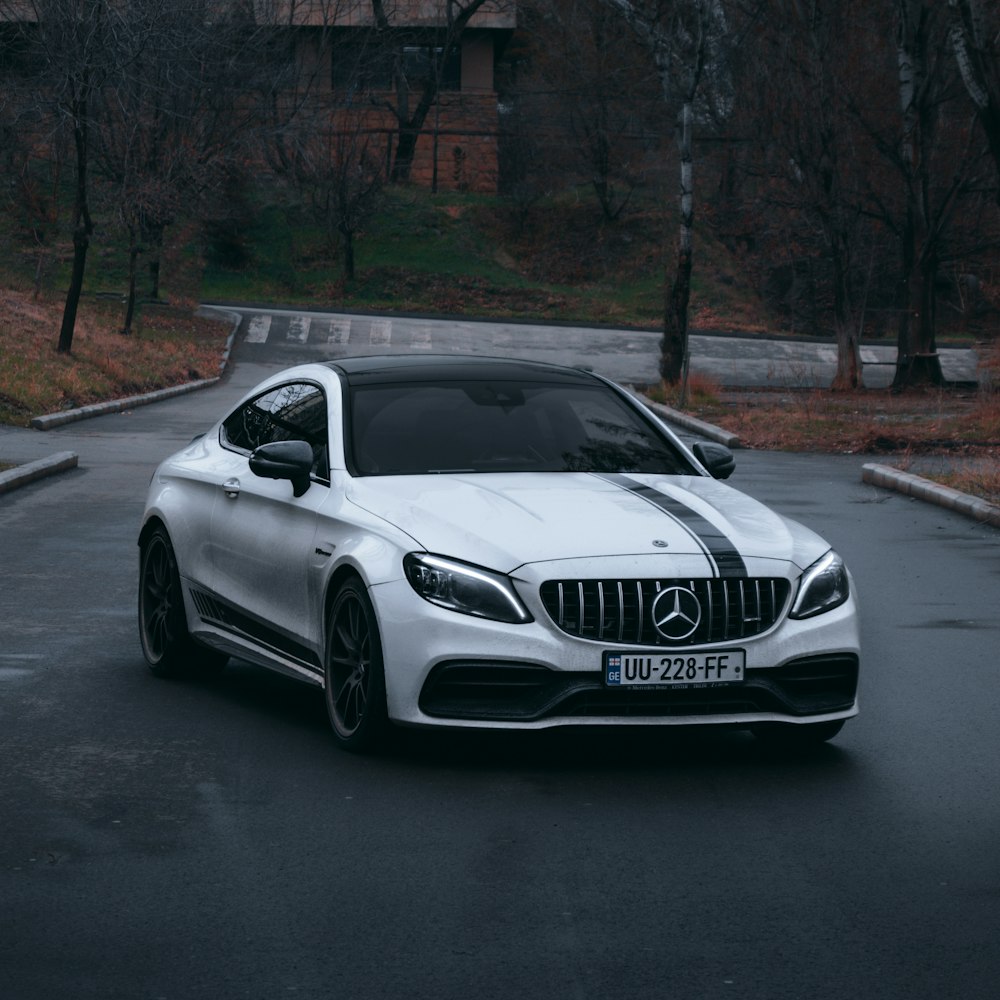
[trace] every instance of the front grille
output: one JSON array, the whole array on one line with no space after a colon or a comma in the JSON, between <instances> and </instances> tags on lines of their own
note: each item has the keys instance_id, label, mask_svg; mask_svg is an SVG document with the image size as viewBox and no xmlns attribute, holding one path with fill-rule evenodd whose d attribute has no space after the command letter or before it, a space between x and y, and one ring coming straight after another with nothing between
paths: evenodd
<instances>
[{"instance_id":1,"label":"front grille","mask_svg":"<svg viewBox=\"0 0 1000 1000\"><path fill-rule=\"evenodd\" d=\"M542 583L540 592L543 603L553 622L563 631L576 637L617 644L656 646L686 646L737 641L765 632L777 622L785 607L790 591L790 582L780 578L720 578L687 580L555 580ZM661 634L653 624L652 607L660 591L676 587L691 590L702 611L696 630L682 638L672 639Z\"/></svg>"}]
</instances>

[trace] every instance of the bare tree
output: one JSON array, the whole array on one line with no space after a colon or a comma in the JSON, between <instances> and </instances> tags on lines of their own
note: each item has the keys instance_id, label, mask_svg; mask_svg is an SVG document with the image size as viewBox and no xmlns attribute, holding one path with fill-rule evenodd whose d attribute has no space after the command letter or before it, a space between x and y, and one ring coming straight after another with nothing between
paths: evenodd
<instances>
[{"instance_id":1,"label":"bare tree","mask_svg":"<svg viewBox=\"0 0 1000 1000\"><path fill-rule=\"evenodd\" d=\"M572 142L573 161L567 162L566 169L582 176L593 188L605 221L612 222L624 213L636 188L647 179L650 149L656 147L661 132L664 107L653 69L640 43L621 15L602 0L545 0L519 12L523 30L538 40L533 55L539 86L544 87L559 120L550 126L563 142Z\"/></svg>"},{"instance_id":2,"label":"bare tree","mask_svg":"<svg viewBox=\"0 0 1000 1000\"><path fill-rule=\"evenodd\" d=\"M396 121L396 146L389 179L395 183L409 180L418 141L431 110L439 101L448 68L460 60L462 39L471 20L483 8L497 7L503 0L440 0L441 15L431 27L406 26L408 7L404 4L401 12L387 5L385 0L371 0L376 36L384 52L388 53L394 99L382 103Z\"/></svg>"},{"instance_id":3,"label":"bare tree","mask_svg":"<svg viewBox=\"0 0 1000 1000\"><path fill-rule=\"evenodd\" d=\"M294 179L305 195L314 218L323 226L332 244L339 245L345 279L355 280L355 241L357 234L378 208L385 181L385 159L379 137L367 127L367 107L354 105L337 109L336 116L327 117L326 124L318 123L315 128L300 131L292 158Z\"/></svg>"},{"instance_id":4,"label":"bare tree","mask_svg":"<svg viewBox=\"0 0 1000 1000\"><path fill-rule=\"evenodd\" d=\"M346 53L351 52L354 58L347 62L357 66L369 53L369 34L362 29L343 27L354 22L359 11L367 6L367 0L255 0L256 22L268 29L269 43L260 47L252 72L244 82L245 89L253 94L259 147L276 176L290 175L301 130L315 119L317 102L323 102L329 93L332 73L339 67ZM350 82L347 89L354 92Z\"/></svg>"},{"instance_id":5,"label":"bare tree","mask_svg":"<svg viewBox=\"0 0 1000 1000\"><path fill-rule=\"evenodd\" d=\"M650 5L637 0L604 0L624 17L653 59L660 82L663 100L671 107L679 106L676 133L680 157L680 227L674 276L666 295L664 314L664 334L661 342L660 375L666 382L676 383L686 376L688 353L688 318L693 260L694 196L693 175L694 152L693 139L696 117L701 113L707 117L713 109L713 99L699 100L706 75L720 92L719 101L727 87L722 51L729 30L720 0L658 0Z\"/></svg>"},{"instance_id":6,"label":"bare tree","mask_svg":"<svg viewBox=\"0 0 1000 1000\"><path fill-rule=\"evenodd\" d=\"M746 144L757 171L764 180L761 198L777 216L776 224L792 231L785 244L810 251L824 261L823 300L830 304L837 347L837 370L831 387L852 390L863 385L860 351L861 316L867 283L857 260L868 229L865 218L867 199L861 179L865 161L856 154L860 131L847 106L861 60L855 41L865 37L866 8L841 0L769 0L761 5L744 66L746 85L740 88L741 111L748 117L751 141Z\"/></svg>"},{"instance_id":7,"label":"bare tree","mask_svg":"<svg viewBox=\"0 0 1000 1000\"><path fill-rule=\"evenodd\" d=\"M943 235L956 207L957 199L967 183L969 159L942 179L934 157L953 144L942 141L943 115L949 84L944 48L945 13L931 0L896 0L896 44L901 125L898 144L893 154L903 182L904 214L899 226L902 264L899 291L898 363L893 385L897 391L916 383L942 384L944 379L936 349L936 283L941 260Z\"/></svg>"},{"instance_id":8,"label":"bare tree","mask_svg":"<svg viewBox=\"0 0 1000 1000\"><path fill-rule=\"evenodd\" d=\"M157 241L182 205L183 184L180 180L190 163L183 119L176 114L178 106L186 104L179 91L187 77L185 54L190 51L200 26L190 18L193 12L183 4L173 7L154 0L140 0L125 6L119 41L142 54L134 60L114 64L99 97L100 111L93 124L94 167L109 181L119 220L128 235L128 283L122 333L130 335L135 314L138 255ZM159 275L158 264L152 269L154 295L158 294Z\"/></svg>"},{"instance_id":9,"label":"bare tree","mask_svg":"<svg viewBox=\"0 0 1000 1000\"><path fill-rule=\"evenodd\" d=\"M234 0L207 7L203 0L142 0L130 4L109 0L0 0L0 19L8 25L32 72L18 78L22 115L38 148L53 149L68 135L73 149L72 267L58 343L59 352L70 352L93 231L91 176L98 163L115 186L120 216L130 234L133 264L141 236L156 239L171 217L183 189L178 179L183 174L187 184L193 172L205 175L220 150L230 150L251 112L241 84L256 64L247 45L256 38L254 12L247 0Z\"/></svg>"},{"instance_id":10,"label":"bare tree","mask_svg":"<svg viewBox=\"0 0 1000 1000\"><path fill-rule=\"evenodd\" d=\"M164 231L182 211L197 206L231 164L243 159L246 133L253 127L252 104L244 99L243 79L260 74L269 29L252 24L238 6L216 11L212 22L206 22L202 0L136 0L124 6L117 39L120 51L135 53L132 59L115 59L95 102L92 141L95 167L109 184L129 245L129 277L123 333L130 334L135 307L137 258L141 252L149 253L151 296L159 295L159 259Z\"/></svg>"},{"instance_id":11,"label":"bare tree","mask_svg":"<svg viewBox=\"0 0 1000 1000\"><path fill-rule=\"evenodd\" d=\"M884 220L899 236L901 268L896 302L899 313L897 366L893 386L896 392L916 384L942 384L944 380L936 347L938 288L942 269L948 259L959 260L968 252L956 244L965 207L979 205L984 191L992 188L986 178L987 150L968 113L949 38L949 11L932 0L894 0L898 107L895 128L883 131L880 122L869 120L873 139L896 171L898 198L891 191L883 193L881 203Z\"/></svg>"},{"instance_id":12,"label":"bare tree","mask_svg":"<svg viewBox=\"0 0 1000 1000\"><path fill-rule=\"evenodd\" d=\"M760 0L747 10L753 25L752 44L740 45L744 67L733 125L742 125L742 148L756 153L746 159L750 189L735 209L747 213L747 241L772 248L783 237L790 269L816 283L805 298L818 315L830 310L838 336L838 387L855 385L857 339L870 305L897 320L897 390L913 382L942 382L935 344L939 291L947 274L987 253L995 241L978 219L982 201L996 190L987 180L985 146L968 109L948 40L947 10L943 5L913 0L892 0L879 6L848 0ZM877 249L890 238L896 245L895 261Z\"/></svg>"},{"instance_id":13,"label":"bare tree","mask_svg":"<svg viewBox=\"0 0 1000 1000\"><path fill-rule=\"evenodd\" d=\"M15 238L30 245L35 257L34 297L39 298L59 221L59 198L66 156L65 143L60 141L39 142L35 102L28 96L34 88L23 86L31 74L23 63L23 46L18 44L16 27L4 24L0 37L0 57L5 71L4 86L0 88L0 173L3 203L8 217L16 222Z\"/></svg>"},{"instance_id":14,"label":"bare tree","mask_svg":"<svg viewBox=\"0 0 1000 1000\"><path fill-rule=\"evenodd\" d=\"M89 247L94 228L90 208L90 165L94 106L116 58L128 60L132 54L120 51L118 41L122 12L120 6L104 0L0 0L0 18L14 26L18 42L29 55L27 61L35 69L31 78L22 81L27 92L24 109L36 120L36 140L42 144L56 144L62 131L70 134L74 153L74 189L72 215L73 262L57 347L59 353L71 350Z\"/></svg>"},{"instance_id":15,"label":"bare tree","mask_svg":"<svg viewBox=\"0 0 1000 1000\"><path fill-rule=\"evenodd\" d=\"M995 4L986 4L979 0L949 0L951 15L950 40L965 87L975 107L977 117L985 133L997 173L996 202L1000 206L1000 22Z\"/></svg>"}]
</instances>

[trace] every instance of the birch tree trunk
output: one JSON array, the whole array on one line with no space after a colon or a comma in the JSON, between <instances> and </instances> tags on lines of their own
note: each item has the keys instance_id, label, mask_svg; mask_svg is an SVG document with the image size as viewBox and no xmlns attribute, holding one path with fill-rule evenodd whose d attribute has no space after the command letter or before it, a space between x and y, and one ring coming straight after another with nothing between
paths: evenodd
<instances>
[{"instance_id":1,"label":"birch tree trunk","mask_svg":"<svg viewBox=\"0 0 1000 1000\"><path fill-rule=\"evenodd\" d=\"M678 383L684 377L688 352L688 317L693 257L694 192L693 187L693 140L694 110L712 38L717 38L725 29L725 19L719 0L692 0L677 3L670 8L671 20L657 20L658 8L651 15L639 10L631 0L604 0L614 9L620 12L654 60L665 103L682 102L676 131L680 155L680 230L675 269L669 291L665 295L664 324L659 370L663 382Z\"/></svg>"},{"instance_id":2,"label":"birch tree trunk","mask_svg":"<svg viewBox=\"0 0 1000 1000\"><path fill-rule=\"evenodd\" d=\"M977 117L985 133L997 174L996 201L1000 206L1000 65L1000 26L994 9L994 22L988 25L981 0L948 0L951 17L949 37L965 87L975 107Z\"/></svg>"},{"instance_id":3,"label":"birch tree trunk","mask_svg":"<svg viewBox=\"0 0 1000 1000\"><path fill-rule=\"evenodd\" d=\"M664 331L660 346L659 374L665 382L674 383L682 380L686 373L688 356L688 314L693 257L693 179L692 130L693 110L690 101L686 101L681 110L678 137L681 164L680 177L680 226L675 274L665 303Z\"/></svg>"}]
</instances>

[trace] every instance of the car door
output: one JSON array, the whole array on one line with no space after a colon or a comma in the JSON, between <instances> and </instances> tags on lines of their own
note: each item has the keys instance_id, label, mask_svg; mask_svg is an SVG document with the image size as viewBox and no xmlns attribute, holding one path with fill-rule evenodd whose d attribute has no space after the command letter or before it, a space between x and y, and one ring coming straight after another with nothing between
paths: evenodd
<instances>
[{"instance_id":1,"label":"car door","mask_svg":"<svg viewBox=\"0 0 1000 1000\"><path fill-rule=\"evenodd\" d=\"M281 384L246 402L223 422L220 438L224 457L220 465L219 486L212 510L209 551L215 597L223 603L228 627L287 657L316 669L320 661L321 631L316 597L315 544L318 518L330 498L327 400L322 387L310 382L297 381ZM310 487L301 497L295 497L290 481L261 478L250 471L249 458L255 448L272 441L304 440L312 446L315 458Z\"/></svg>"}]
</instances>

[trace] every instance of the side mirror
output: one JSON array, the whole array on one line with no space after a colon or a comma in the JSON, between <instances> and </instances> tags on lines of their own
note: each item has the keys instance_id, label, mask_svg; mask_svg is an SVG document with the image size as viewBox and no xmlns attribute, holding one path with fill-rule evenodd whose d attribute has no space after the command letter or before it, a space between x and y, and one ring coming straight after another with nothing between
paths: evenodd
<instances>
[{"instance_id":1,"label":"side mirror","mask_svg":"<svg viewBox=\"0 0 1000 1000\"><path fill-rule=\"evenodd\" d=\"M256 475L265 478L291 481L295 498L301 496L309 489L314 458L312 447L307 442L298 440L272 442L262 445L252 452L249 462L251 471Z\"/></svg>"},{"instance_id":2,"label":"side mirror","mask_svg":"<svg viewBox=\"0 0 1000 1000\"><path fill-rule=\"evenodd\" d=\"M712 442L697 442L691 447L694 455L714 478L722 480L727 479L735 469L735 458L730 449L723 445Z\"/></svg>"}]
</instances>

